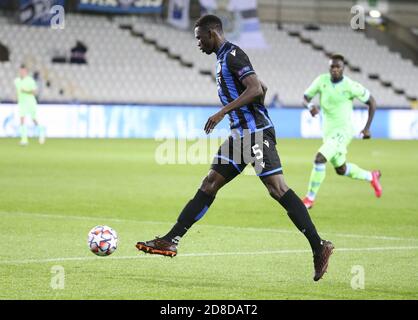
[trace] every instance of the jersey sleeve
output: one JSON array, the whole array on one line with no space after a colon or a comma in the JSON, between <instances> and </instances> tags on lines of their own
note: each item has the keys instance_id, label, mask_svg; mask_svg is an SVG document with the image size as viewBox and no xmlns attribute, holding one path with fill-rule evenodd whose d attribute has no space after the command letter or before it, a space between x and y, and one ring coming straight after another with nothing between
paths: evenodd
<instances>
[{"instance_id":1,"label":"jersey sleeve","mask_svg":"<svg viewBox=\"0 0 418 320\"><path fill-rule=\"evenodd\" d=\"M370 96L370 92L358 82L353 81L351 87L351 94L353 99L356 98L362 102L365 103L369 100Z\"/></svg>"},{"instance_id":2,"label":"jersey sleeve","mask_svg":"<svg viewBox=\"0 0 418 320\"><path fill-rule=\"evenodd\" d=\"M228 68L233 75L237 79L241 82L246 77L252 74L255 74L253 67L247 55L241 50L237 49L232 49L228 54L227 58L227 62Z\"/></svg>"},{"instance_id":3,"label":"jersey sleeve","mask_svg":"<svg viewBox=\"0 0 418 320\"><path fill-rule=\"evenodd\" d=\"M317 94L319 93L321 81L321 76L318 76L305 91L304 94L307 97L311 99Z\"/></svg>"}]
</instances>

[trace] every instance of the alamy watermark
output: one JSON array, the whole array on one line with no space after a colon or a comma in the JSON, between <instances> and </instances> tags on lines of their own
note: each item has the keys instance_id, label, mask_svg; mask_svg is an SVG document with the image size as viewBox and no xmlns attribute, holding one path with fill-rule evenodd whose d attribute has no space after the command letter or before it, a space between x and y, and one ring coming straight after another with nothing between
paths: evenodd
<instances>
[{"instance_id":1,"label":"alamy watermark","mask_svg":"<svg viewBox=\"0 0 418 320\"><path fill-rule=\"evenodd\" d=\"M270 148L276 147L265 138L262 130L255 132L245 129L241 132L236 131L225 138L219 138L225 136L228 131L216 130L212 132L217 138L211 139L201 137L184 139L172 138L166 138L156 139L160 142L155 151L155 159L156 163L161 165L172 164L212 164L214 160L219 164L230 164L237 168L240 172L246 166L243 164L253 164L254 170L244 170L244 174L248 175L259 174L262 172L266 165L264 161L264 152Z\"/></svg>"},{"instance_id":2,"label":"alamy watermark","mask_svg":"<svg viewBox=\"0 0 418 320\"><path fill-rule=\"evenodd\" d=\"M65 11L63 6L59 5L56 5L52 6L49 13L52 14L50 22L50 27L53 29L64 29L65 27Z\"/></svg>"},{"instance_id":3,"label":"alamy watermark","mask_svg":"<svg viewBox=\"0 0 418 320\"><path fill-rule=\"evenodd\" d=\"M65 271L63 266L57 265L55 265L51 267L50 272L52 274L50 283L50 287L55 290L61 290L65 288Z\"/></svg>"},{"instance_id":4,"label":"alamy watermark","mask_svg":"<svg viewBox=\"0 0 418 320\"><path fill-rule=\"evenodd\" d=\"M366 18L365 9L363 6L359 5L356 5L351 8L351 13L355 15L351 18L350 24L352 29L355 30L360 30L358 29L364 30L365 28L365 22Z\"/></svg>"},{"instance_id":5,"label":"alamy watermark","mask_svg":"<svg viewBox=\"0 0 418 320\"><path fill-rule=\"evenodd\" d=\"M351 269L351 274L353 274L353 276L351 280L351 288L354 290L360 290L358 289L364 290L365 288L365 270L363 266L359 265L353 265Z\"/></svg>"}]
</instances>

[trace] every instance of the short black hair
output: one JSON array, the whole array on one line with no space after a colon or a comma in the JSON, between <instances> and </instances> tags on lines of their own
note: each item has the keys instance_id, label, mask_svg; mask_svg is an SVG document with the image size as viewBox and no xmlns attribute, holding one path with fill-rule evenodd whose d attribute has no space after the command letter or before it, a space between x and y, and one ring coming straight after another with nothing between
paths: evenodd
<instances>
[{"instance_id":1,"label":"short black hair","mask_svg":"<svg viewBox=\"0 0 418 320\"><path fill-rule=\"evenodd\" d=\"M344 63L345 63L345 59L343 55L339 54L332 54L330 57L331 60L339 60L343 62Z\"/></svg>"},{"instance_id":2,"label":"short black hair","mask_svg":"<svg viewBox=\"0 0 418 320\"><path fill-rule=\"evenodd\" d=\"M204 28L209 30L211 29L215 29L221 32L223 32L222 22L220 18L214 15L205 15L199 18L195 23L195 28L199 27Z\"/></svg>"}]
</instances>

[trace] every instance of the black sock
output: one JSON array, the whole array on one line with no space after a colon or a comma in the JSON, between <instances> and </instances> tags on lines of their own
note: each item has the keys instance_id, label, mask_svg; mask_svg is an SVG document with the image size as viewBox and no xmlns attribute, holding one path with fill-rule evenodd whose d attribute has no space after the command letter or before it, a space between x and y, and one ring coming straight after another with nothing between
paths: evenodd
<instances>
[{"instance_id":1,"label":"black sock","mask_svg":"<svg viewBox=\"0 0 418 320\"><path fill-rule=\"evenodd\" d=\"M320 238L305 206L298 196L294 193L292 189L290 189L280 198L279 202L287 211L288 215L297 228L305 235L309 242L313 251L314 252L321 247L321 238Z\"/></svg>"},{"instance_id":2,"label":"black sock","mask_svg":"<svg viewBox=\"0 0 418 320\"><path fill-rule=\"evenodd\" d=\"M173 227L163 238L165 240L170 241L177 244L180 239L195 222L202 218L211 205L215 198L215 197L205 193L199 189L198 190L193 199L189 201L180 214L178 218L177 222Z\"/></svg>"}]
</instances>

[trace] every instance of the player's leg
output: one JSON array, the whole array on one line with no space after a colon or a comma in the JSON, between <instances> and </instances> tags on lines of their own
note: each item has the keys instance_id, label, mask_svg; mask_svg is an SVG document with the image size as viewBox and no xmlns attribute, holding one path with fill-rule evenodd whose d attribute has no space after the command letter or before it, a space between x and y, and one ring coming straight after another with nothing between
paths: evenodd
<instances>
[{"instance_id":1,"label":"player's leg","mask_svg":"<svg viewBox=\"0 0 418 320\"><path fill-rule=\"evenodd\" d=\"M181 212L176 222L170 231L164 237L144 242L138 242L136 246L139 250L149 253L154 253L169 256L175 256L177 253L177 245L181 239L191 227L195 223L202 218L212 204L219 189L232 179L227 179L212 168L204 179L200 187L193 198L186 205Z\"/></svg>"},{"instance_id":2,"label":"player's leg","mask_svg":"<svg viewBox=\"0 0 418 320\"><path fill-rule=\"evenodd\" d=\"M139 250L149 253L154 253L169 256L175 256L177 253L177 246L180 240L186 233L190 229L192 225L202 218L213 202L218 191L227 183L240 174L245 167L245 163L236 163L230 153L233 153L233 143L231 139L227 139L221 146L213 161L211 169L194 196L186 205L181 212L176 222L170 231L165 236L150 241L142 242L138 242L136 246Z\"/></svg>"},{"instance_id":3,"label":"player's leg","mask_svg":"<svg viewBox=\"0 0 418 320\"><path fill-rule=\"evenodd\" d=\"M303 232L308 239L311 245L313 251L317 250L321 244L321 240L310 218L307 210L300 199L286 184L284 180L281 162L276 147L275 133L273 129L264 131L262 139L263 150L258 152L259 157L255 154L254 166L259 177L268 190L269 194L285 208L290 218L299 230ZM252 143L256 145L260 145L260 143L254 142ZM262 171L258 173L257 169Z\"/></svg>"},{"instance_id":4,"label":"player's leg","mask_svg":"<svg viewBox=\"0 0 418 320\"><path fill-rule=\"evenodd\" d=\"M211 168L208 174L203 180L201 185L194 196L186 205L181 212L177 220L177 222L173 227L162 239L178 244L180 240L186 233L190 229L192 225L203 217L210 207L214 200L216 195L220 188L226 184L226 179L220 174Z\"/></svg>"},{"instance_id":5,"label":"player's leg","mask_svg":"<svg viewBox=\"0 0 418 320\"><path fill-rule=\"evenodd\" d=\"M304 205L309 209L313 206L314 202L320 187L326 176L326 164L327 160L325 156L320 152L318 152L315 157L314 164L312 169L308 186L308 191L303 201Z\"/></svg>"},{"instance_id":6,"label":"player's leg","mask_svg":"<svg viewBox=\"0 0 418 320\"><path fill-rule=\"evenodd\" d=\"M188 203L180 214L176 223L172 229L163 239L177 244L180 239L194 223L201 219L207 211L214 200L216 195L220 188L240 174L246 165L242 160L242 152L240 140L235 140L230 136L220 147L212 163L211 169L208 174L204 179L200 187L192 200Z\"/></svg>"},{"instance_id":7,"label":"player's leg","mask_svg":"<svg viewBox=\"0 0 418 320\"><path fill-rule=\"evenodd\" d=\"M316 251L321 247L321 240L310 218L309 213L299 197L286 184L282 173L260 178L266 187L271 197L280 203L286 210L289 217L295 225L307 238L314 253Z\"/></svg>"},{"instance_id":8,"label":"player's leg","mask_svg":"<svg viewBox=\"0 0 418 320\"><path fill-rule=\"evenodd\" d=\"M37 119L37 109L36 105L31 106L30 115L35 126L35 129L36 135L38 138L40 144L44 144L45 142L45 132L44 127L40 125L38 120Z\"/></svg>"},{"instance_id":9,"label":"player's leg","mask_svg":"<svg viewBox=\"0 0 418 320\"><path fill-rule=\"evenodd\" d=\"M334 248L333 244L329 241L321 239L310 217L307 209L299 197L286 184L282 173L260 178L267 188L270 195L284 207L289 217L297 228L305 235L309 242L313 253L314 261L314 281L318 281L327 270L329 258Z\"/></svg>"},{"instance_id":10,"label":"player's leg","mask_svg":"<svg viewBox=\"0 0 418 320\"><path fill-rule=\"evenodd\" d=\"M357 165L353 163L347 163L345 159L345 154L337 156L331 161L334 167L337 174L342 176L346 176L354 179L366 181L370 182L375 192L376 197L380 197L382 193L382 187L380 181L381 174L379 170L370 171L362 169Z\"/></svg>"},{"instance_id":11,"label":"player's leg","mask_svg":"<svg viewBox=\"0 0 418 320\"><path fill-rule=\"evenodd\" d=\"M336 167L335 166L335 170L337 174L342 176L346 176L353 179L362 180L371 182L372 180L372 172L370 171L365 170L353 163L343 163L343 164Z\"/></svg>"},{"instance_id":12,"label":"player's leg","mask_svg":"<svg viewBox=\"0 0 418 320\"><path fill-rule=\"evenodd\" d=\"M346 153L346 146L349 142L350 138L346 134L337 131L329 134L324 138L324 142L320 148L319 148L311 174L309 183L308 192L306 196L303 200L304 204L309 210L313 205L321 185L325 179L326 173L326 162L332 160L337 154Z\"/></svg>"},{"instance_id":13,"label":"player's leg","mask_svg":"<svg viewBox=\"0 0 418 320\"><path fill-rule=\"evenodd\" d=\"M211 169L194 196L186 205L181 212L176 222L170 231L166 235L161 238L158 237L153 240L142 242L138 242L136 246L138 250L144 251L144 252L164 255L174 257L177 253L177 246L182 237L184 236L194 223L201 219L214 201L216 194L222 186L226 184L226 179L220 174L214 170Z\"/></svg>"},{"instance_id":14,"label":"player's leg","mask_svg":"<svg viewBox=\"0 0 418 320\"><path fill-rule=\"evenodd\" d=\"M211 169L208 174L203 180L193 199L188 202L178 217L177 222L170 231L162 239L177 244L191 226L203 217L213 202L218 191L226 184L242 172L246 165L242 162L237 163L233 159L241 158L241 146L235 139L228 138L220 147L212 163ZM234 149L236 155L234 158Z\"/></svg>"},{"instance_id":15,"label":"player's leg","mask_svg":"<svg viewBox=\"0 0 418 320\"><path fill-rule=\"evenodd\" d=\"M280 159L276 147L276 142L274 130L265 130L263 138L263 148L262 159L255 159L255 168L261 164L261 173L257 173L263 183L266 187L270 195L284 207L289 217L298 229L305 235L309 242L314 255L314 263L315 269L314 280L316 281L320 279L327 269L329 256L331 255L333 248L332 243L320 238L305 206L299 197L295 194L293 190L289 188L285 182Z\"/></svg>"},{"instance_id":16,"label":"player's leg","mask_svg":"<svg viewBox=\"0 0 418 320\"><path fill-rule=\"evenodd\" d=\"M20 137L20 144L24 146L28 144L27 128L25 124L25 116L23 112L21 110L20 112L20 125L19 129Z\"/></svg>"}]
</instances>

